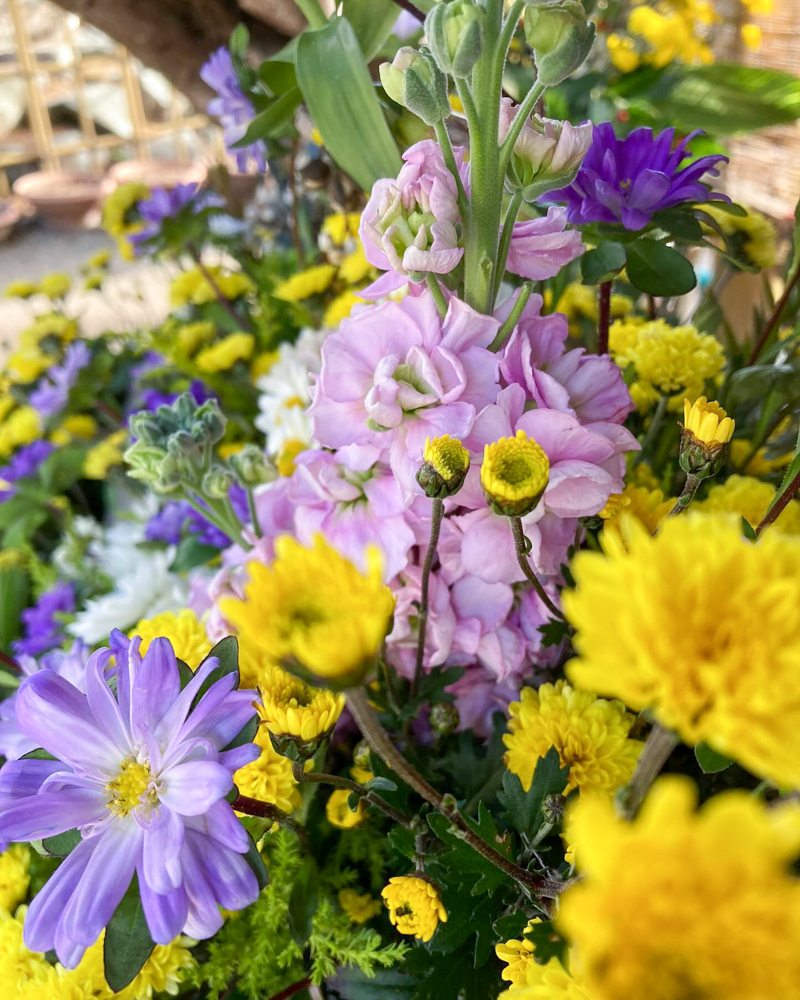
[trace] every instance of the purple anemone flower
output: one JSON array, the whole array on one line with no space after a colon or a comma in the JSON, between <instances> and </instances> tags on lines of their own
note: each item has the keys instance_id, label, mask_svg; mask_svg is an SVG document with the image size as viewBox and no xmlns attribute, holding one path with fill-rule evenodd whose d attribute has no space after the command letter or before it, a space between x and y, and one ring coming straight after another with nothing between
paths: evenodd
<instances>
[{"instance_id":1,"label":"purple anemone flower","mask_svg":"<svg viewBox=\"0 0 800 1000\"><path fill-rule=\"evenodd\" d=\"M64 408L69 400L69 395L80 371L88 365L91 359L91 352L86 342L78 340L69 345L66 350L63 363L50 368L47 373L40 381L30 396L30 404L44 417L50 417Z\"/></svg>"},{"instance_id":2,"label":"purple anemone flower","mask_svg":"<svg viewBox=\"0 0 800 1000\"><path fill-rule=\"evenodd\" d=\"M235 671L213 678L219 659L208 657L184 688L173 648L166 638L155 638L142 658L138 638L129 641L116 630L111 639L114 650L103 648L92 654L86 667L85 694L51 670L42 670L22 682L15 707L21 731L58 759L9 761L0 771L0 841L33 841L77 829L82 838L29 906L24 932L26 946L36 953L54 949L64 966L73 969L109 922L136 873L147 926L154 941L166 945L182 932L199 940L214 935L223 923L219 907L238 911L256 900L259 882L245 857L252 843L225 797L233 786L233 772L259 755L253 743L225 750L253 716L254 691L234 691L238 676ZM108 667L116 657L116 693L108 683Z\"/></svg>"},{"instance_id":3,"label":"purple anemone flower","mask_svg":"<svg viewBox=\"0 0 800 1000\"><path fill-rule=\"evenodd\" d=\"M228 49L224 46L213 52L200 71L200 78L219 95L207 104L207 113L218 118L223 127L226 148L235 158L239 171L246 171L251 156L262 173L265 169L265 145L259 141L242 148L233 148L234 144L242 138L255 115L252 103L242 90Z\"/></svg>"},{"instance_id":4,"label":"purple anemone flower","mask_svg":"<svg viewBox=\"0 0 800 1000\"><path fill-rule=\"evenodd\" d=\"M191 204L194 212L209 206L207 200L200 201L196 199L199 189L196 183L178 184L171 188L158 187L153 189L149 197L137 203L137 208L144 222L143 228L138 232L130 234L128 238L138 252L142 244L158 236L165 220L173 218L182 210Z\"/></svg>"},{"instance_id":5,"label":"purple anemone flower","mask_svg":"<svg viewBox=\"0 0 800 1000\"><path fill-rule=\"evenodd\" d=\"M26 630L26 635L21 639L15 641L11 644L16 655L38 656L61 645L63 630L62 623L54 616L58 613L69 613L75 611L75 595L72 583L60 582L42 595L35 606L22 611L21 618Z\"/></svg>"},{"instance_id":6,"label":"purple anemone flower","mask_svg":"<svg viewBox=\"0 0 800 1000\"><path fill-rule=\"evenodd\" d=\"M55 449L54 445L47 441L40 439L20 449L6 467L0 468L0 479L5 483L10 484L33 476L41 465ZM1 489L0 494L0 504L15 494L13 490Z\"/></svg>"},{"instance_id":7,"label":"purple anemone flower","mask_svg":"<svg viewBox=\"0 0 800 1000\"><path fill-rule=\"evenodd\" d=\"M596 222L611 224L620 223L629 231L642 230L658 211L684 203L702 203L713 199L729 201L727 196L713 192L701 179L704 174L717 176L716 163L728 161L724 155L701 156L681 169L681 163L689 156L688 145L700 130L691 133L672 150L675 129L669 128L654 137L651 129L643 127L633 131L624 139L617 138L610 123L595 125L592 144L574 181L568 187L550 192L546 197L547 201L566 202L568 220L573 226Z\"/></svg>"}]
</instances>

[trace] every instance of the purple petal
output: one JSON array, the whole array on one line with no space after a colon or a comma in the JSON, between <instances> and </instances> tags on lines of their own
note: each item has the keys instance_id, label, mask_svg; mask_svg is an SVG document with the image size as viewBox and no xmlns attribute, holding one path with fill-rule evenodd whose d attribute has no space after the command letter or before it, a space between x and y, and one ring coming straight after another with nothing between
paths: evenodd
<instances>
[{"instance_id":1,"label":"purple petal","mask_svg":"<svg viewBox=\"0 0 800 1000\"><path fill-rule=\"evenodd\" d=\"M7 762L0 770L0 795L8 795L16 797L34 795L39 791L42 784L49 776L58 772L70 772L70 768L59 761L28 759Z\"/></svg>"},{"instance_id":2,"label":"purple petal","mask_svg":"<svg viewBox=\"0 0 800 1000\"><path fill-rule=\"evenodd\" d=\"M213 805L205 814L187 819L186 826L201 835L206 836L239 853L246 853L250 845L250 840L247 833L230 805L227 801L221 800Z\"/></svg>"},{"instance_id":3,"label":"purple petal","mask_svg":"<svg viewBox=\"0 0 800 1000\"><path fill-rule=\"evenodd\" d=\"M182 861L184 877L184 884L188 897L188 914L183 932L198 940L211 937L219 930L223 922L217 901L203 869L199 863L192 845L187 838L182 853Z\"/></svg>"},{"instance_id":4,"label":"purple petal","mask_svg":"<svg viewBox=\"0 0 800 1000\"><path fill-rule=\"evenodd\" d=\"M0 809L0 838L10 841L38 840L95 822L105 817L105 799L98 790L74 788L67 790L44 792L3 805Z\"/></svg>"},{"instance_id":5,"label":"purple petal","mask_svg":"<svg viewBox=\"0 0 800 1000\"><path fill-rule=\"evenodd\" d=\"M43 953L53 949L58 926L63 916L65 908L83 876L101 838L94 837L80 842L61 864L33 899L28 909L24 925L23 939L28 949L36 953ZM73 967L77 964L77 960L71 959L69 967ZM66 966L68 956L59 956Z\"/></svg>"},{"instance_id":6,"label":"purple petal","mask_svg":"<svg viewBox=\"0 0 800 1000\"><path fill-rule=\"evenodd\" d=\"M134 726L143 726L151 731L155 730L169 706L173 704L180 693L180 675L172 645L168 639L160 637L153 639L134 678L132 693L132 719Z\"/></svg>"},{"instance_id":7,"label":"purple petal","mask_svg":"<svg viewBox=\"0 0 800 1000\"><path fill-rule=\"evenodd\" d=\"M184 838L184 826L180 817L165 806L159 809L156 821L144 830L142 871L146 882L155 892L163 894L179 887L181 883L181 872L180 855Z\"/></svg>"},{"instance_id":8,"label":"purple petal","mask_svg":"<svg viewBox=\"0 0 800 1000\"><path fill-rule=\"evenodd\" d=\"M140 866L139 871L140 894L147 924L152 938L157 944L168 945L181 933L187 920L189 904L187 893L183 885L164 894L155 893L147 884Z\"/></svg>"},{"instance_id":9,"label":"purple petal","mask_svg":"<svg viewBox=\"0 0 800 1000\"><path fill-rule=\"evenodd\" d=\"M225 908L235 910L241 909L254 902L258 895L258 885L256 877L242 854L223 847L196 834L186 834L192 841L198 861L206 876L218 903Z\"/></svg>"},{"instance_id":10,"label":"purple petal","mask_svg":"<svg viewBox=\"0 0 800 1000\"><path fill-rule=\"evenodd\" d=\"M233 784L230 772L219 764L212 761L193 761L175 766L162 773L161 778L165 785L165 790L159 795L163 804L181 815L190 816L200 815L229 792Z\"/></svg>"}]
</instances>

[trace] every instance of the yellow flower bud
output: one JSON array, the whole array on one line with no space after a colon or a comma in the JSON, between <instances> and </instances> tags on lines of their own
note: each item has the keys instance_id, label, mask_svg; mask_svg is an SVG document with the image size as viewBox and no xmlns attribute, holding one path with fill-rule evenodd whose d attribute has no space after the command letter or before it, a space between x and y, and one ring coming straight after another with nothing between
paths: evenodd
<instances>
[{"instance_id":1,"label":"yellow flower bud","mask_svg":"<svg viewBox=\"0 0 800 1000\"><path fill-rule=\"evenodd\" d=\"M684 399L684 423L681 435L680 456L680 465L684 471L702 478L707 478L716 474L724 463L735 427L735 422L717 402L708 402L705 396L701 396L691 405L688 399Z\"/></svg>"},{"instance_id":2,"label":"yellow flower bud","mask_svg":"<svg viewBox=\"0 0 800 1000\"><path fill-rule=\"evenodd\" d=\"M514 438L504 438L485 446L484 459L481 469L481 484L490 505L495 512L507 516L523 516L535 509L548 483L549 475L549 460L547 455L534 439L529 439L523 430L518 430Z\"/></svg>"},{"instance_id":3,"label":"yellow flower bud","mask_svg":"<svg viewBox=\"0 0 800 1000\"><path fill-rule=\"evenodd\" d=\"M470 460L469 452L463 446L460 441L447 435L432 439L426 438L424 453L424 463L417 472L417 481L428 497L443 499L454 494L461 488L469 468Z\"/></svg>"}]
</instances>

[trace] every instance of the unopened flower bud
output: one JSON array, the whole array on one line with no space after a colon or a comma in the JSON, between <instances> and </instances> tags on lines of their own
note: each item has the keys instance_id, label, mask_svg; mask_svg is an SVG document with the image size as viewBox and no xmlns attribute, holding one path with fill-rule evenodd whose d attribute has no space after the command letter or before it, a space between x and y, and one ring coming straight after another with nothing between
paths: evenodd
<instances>
[{"instance_id":1,"label":"unopened flower bud","mask_svg":"<svg viewBox=\"0 0 800 1000\"><path fill-rule=\"evenodd\" d=\"M425 19L425 35L433 55L440 69L445 73L457 78L468 77L481 54L483 39L485 11L467 0L450 0L450 2L439 2L431 10Z\"/></svg>"},{"instance_id":2,"label":"unopened flower bud","mask_svg":"<svg viewBox=\"0 0 800 1000\"><path fill-rule=\"evenodd\" d=\"M353 754L353 761L356 766L365 770L370 770L371 766L370 747L366 740L361 740L354 749Z\"/></svg>"},{"instance_id":3,"label":"unopened flower bud","mask_svg":"<svg viewBox=\"0 0 800 1000\"><path fill-rule=\"evenodd\" d=\"M401 47L392 62L380 65L380 81L389 97L422 119L426 124L432 126L450 115L446 78L428 51L424 48L417 50L410 47Z\"/></svg>"},{"instance_id":4,"label":"unopened flower bud","mask_svg":"<svg viewBox=\"0 0 800 1000\"><path fill-rule=\"evenodd\" d=\"M521 517L535 510L549 482L549 460L547 455L534 439L529 439L523 430L518 430L515 437L501 439L485 446L483 463L481 469L481 484L490 507L498 514L511 517Z\"/></svg>"},{"instance_id":5,"label":"unopened flower bud","mask_svg":"<svg viewBox=\"0 0 800 1000\"><path fill-rule=\"evenodd\" d=\"M564 795L560 794L551 794L546 796L542 802L542 815L545 822L554 825L560 822L564 814L567 801Z\"/></svg>"},{"instance_id":6,"label":"unopened flower bud","mask_svg":"<svg viewBox=\"0 0 800 1000\"><path fill-rule=\"evenodd\" d=\"M202 482L202 491L209 499L222 499L228 496L230 490L234 483L234 477L230 470L220 465L214 465L204 476Z\"/></svg>"},{"instance_id":7,"label":"unopened flower bud","mask_svg":"<svg viewBox=\"0 0 800 1000\"><path fill-rule=\"evenodd\" d=\"M585 9L579 0L557 0L557 2L526 7L524 22L526 39L533 50L538 82L550 86L560 83L578 68L587 57L594 41L596 27L587 18Z\"/></svg>"},{"instance_id":8,"label":"unopened flower bud","mask_svg":"<svg viewBox=\"0 0 800 1000\"><path fill-rule=\"evenodd\" d=\"M459 712L457 708L453 703L441 702L436 704L431 708L430 717L430 723L433 730L443 736L452 734L458 727L460 720Z\"/></svg>"},{"instance_id":9,"label":"unopened flower bud","mask_svg":"<svg viewBox=\"0 0 800 1000\"><path fill-rule=\"evenodd\" d=\"M247 444L237 453L230 457L229 464L241 485L250 487L274 481L277 476L277 471L273 465L268 462L263 451L256 444Z\"/></svg>"},{"instance_id":10,"label":"unopened flower bud","mask_svg":"<svg viewBox=\"0 0 800 1000\"><path fill-rule=\"evenodd\" d=\"M684 399L684 422L681 433L679 459L680 465L684 472L702 479L716 475L722 467L727 457L729 446L735 427L735 422L716 401L708 402L705 396L701 396L691 405L688 399Z\"/></svg>"},{"instance_id":11,"label":"unopened flower bud","mask_svg":"<svg viewBox=\"0 0 800 1000\"><path fill-rule=\"evenodd\" d=\"M426 438L424 453L424 463L416 474L417 481L427 496L432 499L442 499L452 496L460 490L469 468L470 460L469 453L458 440L446 434L433 440Z\"/></svg>"}]
</instances>

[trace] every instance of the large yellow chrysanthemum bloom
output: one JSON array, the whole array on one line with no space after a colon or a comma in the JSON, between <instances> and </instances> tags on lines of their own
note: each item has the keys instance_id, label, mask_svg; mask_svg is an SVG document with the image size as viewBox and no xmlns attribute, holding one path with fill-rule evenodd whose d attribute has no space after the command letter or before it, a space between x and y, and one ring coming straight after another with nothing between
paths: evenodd
<instances>
[{"instance_id":1,"label":"large yellow chrysanthemum bloom","mask_svg":"<svg viewBox=\"0 0 800 1000\"><path fill-rule=\"evenodd\" d=\"M141 637L140 653L144 656L153 638L164 637L171 642L175 656L186 663L192 670L196 669L209 652L212 645L203 626L194 611L186 608L178 612L164 612L149 619L141 619L129 633L129 637L137 636Z\"/></svg>"},{"instance_id":2,"label":"large yellow chrysanthemum bloom","mask_svg":"<svg viewBox=\"0 0 800 1000\"><path fill-rule=\"evenodd\" d=\"M299 788L292 775L292 763L289 759L278 754L273 748L269 733L265 727L259 727L254 742L262 750L258 759L235 772L234 781L241 794L273 804L284 812L289 813L300 807L302 800Z\"/></svg>"},{"instance_id":3,"label":"large yellow chrysanthemum bloom","mask_svg":"<svg viewBox=\"0 0 800 1000\"><path fill-rule=\"evenodd\" d=\"M518 776L525 791L530 788L536 764L553 746L557 750L562 766L569 765L570 769L565 795L574 790L612 792L627 783L632 776L642 743L627 737L634 719L621 702L605 700L588 691L576 690L560 679L555 685L543 684L537 689L523 688L520 701L510 704L509 733L502 738L506 747L505 762L509 770Z\"/></svg>"},{"instance_id":4,"label":"large yellow chrysanthemum bloom","mask_svg":"<svg viewBox=\"0 0 800 1000\"><path fill-rule=\"evenodd\" d=\"M250 579L246 586L244 600L226 598L219 602L222 613L251 644L260 648L266 661L295 670L299 669L320 680L343 687L360 683L372 667L376 653L387 633L394 608L395 599L381 580L381 555L375 547L367 551L368 571L364 574L318 535L312 548L306 548L290 536L280 536L275 543L276 559L269 567L255 561L249 564Z\"/></svg>"},{"instance_id":5,"label":"large yellow chrysanthemum bloom","mask_svg":"<svg viewBox=\"0 0 800 1000\"><path fill-rule=\"evenodd\" d=\"M259 691L262 702L259 713L268 730L277 736L289 735L305 741L323 736L331 730L340 716L345 704L344 696L327 690L311 687L278 666L273 666L265 669L259 678Z\"/></svg>"},{"instance_id":6,"label":"large yellow chrysanthemum bloom","mask_svg":"<svg viewBox=\"0 0 800 1000\"><path fill-rule=\"evenodd\" d=\"M758 527L775 495L775 487L752 476L732 475L724 482L710 487L706 500L695 502L693 510L709 513L733 513L745 518L751 526ZM779 515L769 530L792 535L800 535L800 501L791 500Z\"/></svg>"},{"instance_id":7,"label":"large yellow chrysanthemum bloom","mask_svg":"<svg viewBox=\"0 0 800 1000\"><path fill-rule=\"evenodd\" d=\"M564 593L564 611L577 630L574 642L578 657L566 666L572 682L621 699L634 710L652 708L658 721L693 744L704 740L760 776L793 787L800 787L800 540L768 529L755 545L742 536L738 517L690 513L665 522L653 539L640 524L623 518L620 537L603 532L600 540L605 552L580 552L571 565L577 588Z\"/></svg>"},{"instance_id":8,"label":"large yellow chrysanthemum bloom","mask_svg":"<svg viewBox=\"0 0 800 1000\"><path fill-rule=\"evenodd\" d=\"M30 858L30 851L28 847L22 844L13 844L4 852L0 856L0 910L12 912L24 898L27 892L30 880L29 870Z\"/></svg>"},{"instance_id":9,"label":"large yellow chrysanthemum bloom","mask_svg":"<svg viewBox=\"0 0 800 1000\"><path fill-rule=\"evenodd\" d=\"M634 343L626 344L626 349L617 353L616 361L624 367L630 362L634 364L638 377L651 385L662 394L676 393L715 377L721 372L725 361L721 345L712 335L700 333L693 325L673 327L663 320L654 320L638 327L638 336Z\"/></svg>"},{"instance_id":10,"label":"large yellow chrysanthemum bloom","mask_svg":"<svg viewBox=\"0 0 800 1000\"><path fill-rule=\"evenodd\" d=\"M25 945L23 939L24 918L28 907L20 906L14 915L0 908L0 983L3 987L3 997L12 1000L21 1000L36 996L35 991L44 987L51 974L52 967L45 961L43 955L30 952Z\"/></svg>"},{"instance_id":11,"label":"large yellow chrysanthemum bloom","mask_svg":"<svg viewBox=\"0 0 800 1000\"><path fill-rule=\"evenodd\" d=\"M524 431L519 429L514 437L500 439L490 444L485 445L483 462L480 473L481 484L490 506L498 513L510 516L522 516L535 508L548 483L549 475L549 459L545 452L533 438L529 439Z\"/></svg>"},{"instance_id":12,"label":"large yellow chrysanthemum bloom","mask_svg":"<svg viewBox=\"0 0 800 1000\"><path fill-rule=\"evenodd\" d=\"M616 816L612 804L592 797L579 801L568 820L570 839L575 842L583 879L563 893L557 920L578 953L583 977L593 1000L690 1000L765 1000L800 996L800 949L788 944L800 940L800 882L789 874L789 865L800 849L800 822L784 809L770 809L745 791L726 792L711 799L696 813L697 792L686 777L664 777L653 787L637 820L630 825Z\"/></svg>"},{"instance_id":13,"label":"large yellow chrysanthemum bloom","mask_svg":"<svg viewBox=\"0 0 800 1000\"><path fill-rule=\"evenodd\" d=\"M381 902L368 894L362 895L352 888L346 888L339 891L338 896L338 901L341 908L354 924L365 924L382 910Z\"/></svg>"},{"instance_id":14,"label":"large yellow chrysanthemum bloom","mask_svg":"<svg viewBox=\"0 0 800 1000\"><path fill-rule=\"evenodd\" d=\"M401 876L390 878L389 883L382 891L381 895L389 912L390 921L401 934L409 935L426 942L432 938L439 922L447 922L448 916L436 886L425 878L417 876Z\"/></svg>"}]
</instances>

